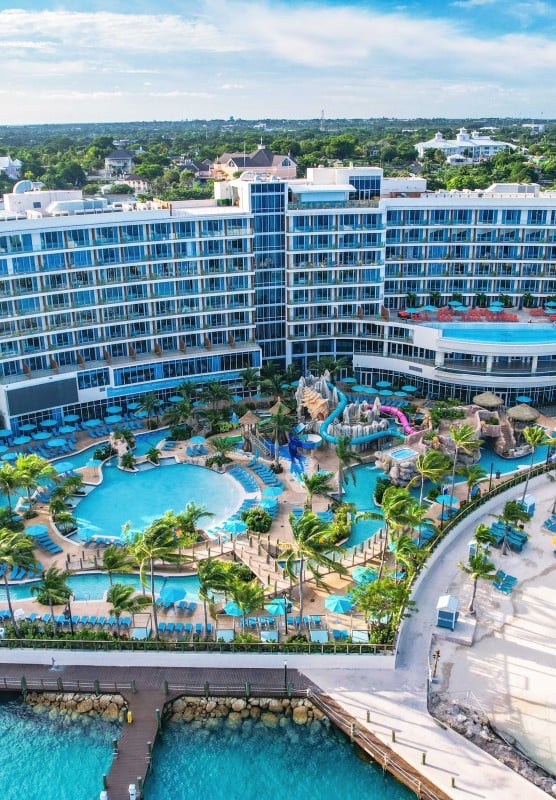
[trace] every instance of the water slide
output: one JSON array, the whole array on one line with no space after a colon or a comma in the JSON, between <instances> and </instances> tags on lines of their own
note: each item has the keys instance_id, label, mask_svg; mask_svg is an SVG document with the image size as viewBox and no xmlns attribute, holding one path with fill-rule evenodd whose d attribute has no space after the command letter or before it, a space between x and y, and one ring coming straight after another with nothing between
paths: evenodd
<instances>
[{"instance_id":1,"label":"water slide","mask_svg":"<svg viewBox=\"0 0 556 800\"><path fill-rule=\"evenodd\" d=\"M378 440L378 439L393 436L401 439L405 439L405 434L414 430L410 428L407 418L397 409L387 406L381 406L381 410L394 414L406 426L408 430L404 427L404 434L395 430L389 429L369 434L362 436L358 436L351 439L351 444L356 445ZM348 403L346 395L336 387L329 384L331 389L335 388L340 401L336 407L320 425L319 432L323 439L329 443L336 444L338 440L336 436L331 435L327 431L330 424L343 413Z\"/></svg>"},{"instance_id":2,"label":"water slide","mask_svg":"<svg viewBox=\"0 0 556 800\"><path fill-rule=\"evenodd\" d=\"M397 418L402 426L405 434L407 435L411 434L415 432L413 428L411 427L407 418L400 410L394 407L383 405L381 405L381 411L391 414Z\"/></svg>"}]
</instances>

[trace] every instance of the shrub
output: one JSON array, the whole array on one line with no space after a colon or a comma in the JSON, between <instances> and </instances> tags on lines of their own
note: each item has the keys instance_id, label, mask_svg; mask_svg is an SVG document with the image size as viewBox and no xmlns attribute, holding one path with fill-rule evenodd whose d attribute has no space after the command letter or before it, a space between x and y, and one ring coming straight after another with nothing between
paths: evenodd
<instances>
[{"instance_id":1,"label":"shrub","mask_svg":"<svg viewBox=\"0 0 556 800\"><path fill-rule=\"evenodd\" d=\"M107 443L96 449L93 454L93 459L103 461L116 454L115 449Z\"/></svg>"},{"instance_id":2,"label":"shrub","mask_svg":"<svg viewBox=\"0 0 556 800\"><path fill-rule=\"evenodd\" d=\"M381 505L384 492L393 485L390 479L386 477L377 479L374 491L374 500L377 505Z\"/></svg>"},{"instance_id":3,"label":"shrub","mask_svg":"<svg viewBox=\"0 0 556 800\"><path fill-rule=\"evenodd\" d=\"M262 508L257 506L242 513L241 517L251 531L257 533L266 533L270 530L272 523L272 518L268 512Z\"/></svg>"}]
</instances>

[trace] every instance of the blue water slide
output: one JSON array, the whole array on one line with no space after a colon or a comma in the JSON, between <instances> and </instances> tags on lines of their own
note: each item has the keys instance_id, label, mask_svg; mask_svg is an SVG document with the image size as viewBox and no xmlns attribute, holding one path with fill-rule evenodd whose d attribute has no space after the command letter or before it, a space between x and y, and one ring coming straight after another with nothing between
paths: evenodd
<instances>
[{"instance_id":1,"label":"blue water slide","mask_svg":"<svg viewBox=\"0 0 556 800\"><path fill-rule=\"evenodd\" d=\"M338 441L338 437L332 435L327 432L328 426L343 413L348 403L347 397L342 391L330 384L328 384L331 389L335 388L340 401L336 407L321 424L319 429L319 433L324 440L335 445ZM405 439L405 434L391 428L362 436L355 437L351 439L351 444L356 445L378 440L378 439L393 436L401 439Z\"/></svg>"}]
</instances>

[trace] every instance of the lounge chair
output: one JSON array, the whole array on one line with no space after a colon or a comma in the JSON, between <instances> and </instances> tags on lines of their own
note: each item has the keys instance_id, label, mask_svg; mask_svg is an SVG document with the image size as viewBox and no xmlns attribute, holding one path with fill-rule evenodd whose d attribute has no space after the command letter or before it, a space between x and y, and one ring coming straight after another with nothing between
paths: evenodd
<instances>
[{"instance_id":1,"label":"lounge chair","mask_svg":"<svg viewBox=\"0 0 556 800\"><path fill-rule=\"evenodd\" d=\"M184 632L185 630L185 635L189 637L192 633L193 631L193 627L192 623L189 623L189 622L185 624Z\"/></svg>"},{"instance_id":2,"label":"lounge chair","mask_svg":"<svg viewBox=\"0 0 556 800\"><path fill-rule=\"evenodd\" d=\"M94 615L89 617L89 621L88 624L93 627L97 624L97 619L98 619L96 615Z\"/></svg>"},{"instance_id":3,"label":"lounge chair","mask_svg":"<svg viewBox=\"0 0 556 800\"><path fill-rule=\"evenodd\" d=\"M97 621L97 625L99 626L99 628L105 627L104 626L106 622L106 617L104 616L100 616Z\"/></svg>"},{"instance_id":4,"label":"lounge chair","mask_svg":"<svg viewBox=\"0 0 556 800\"><path fill-rule=\"evenodd\" d=\"M77 624L84 625L88 624L89 620L89 616L88 615L84 615L79 618L79 623Z\"/></svg>"},{"instance_id":5,"label":"lounge chair","mask_svg":"<svg viewBox=\"0 0 556 800\"><path fill-rule=\"evenodd\" d=\"M175 632L178 636L182 634L184 631L184 623L178 621L175 625Z\"/></svg>"},{"instance_id":6,"label":"lounge chair","mask_svg":"<svg viewBox=\"0 0 556 800\"><path fill-rule=\"evenodd\" d=\"M195 633L202 636L204 628L203 624L199 623L196 623L195 628Z\"/></svg>"},{"instance_id":7,"label":"lounge chair","mask_svg":"<svg viewBox=\"0 0 556 800\"><path fill-rule=\"evenodd\" d=\"M332 633L334 641L339 641L346 640L348 637L348 632L345 630L333 629Z\"/></svg>"},{"instance_id":8,"label":"lounge chair","mask_svg":"<svg viewBox=\"0 0 556 800\"><path fill-rule=\"evenodd\" d=\"M131 617L127 616L120 619L120 624L122 627L129 628L131 624Z\"/></svg>"},{"instance_id":9,"label":"lounge chair","mask_svg":"<svg viewBox=\"0 0 556 800\"><path fill-rule=\"evenodd\" d=\"M166 623L163 621L158 623L158 629L159 633L165 633L166 631Z\"/></svg>"},{"instance_id":10,"label":"lounge chair","mask_svg":"<svg viewBox=\"0 0 556 800\"><path fill-rule=\"evenodd\" d=\"M185 610L187 605L185 600L180 600L179 602L175 604L175 608L181 611L183 611Z\"/></svg>"},{"instance_id":11,"label":"lounge chair","mask_svg":"<svg viewBox=\"0 0 556 800\"><path fill-rule=\"evenodd\" d=\"M170 633L174 633L176 627L174 622L168 622L166 626L166 632L172 634Z\"/></svg>"},{"instance_id":12,"label":"lounge chair","mask_svg":"<svg viewBox=\"0 0 556 800\"><path fill-rule=\"evenodd\" d=\"M38 615L36 612L32 612L27 618L27 619L29 622L33 622L38 619Z\"/></svg>"},{"instance_id":13,"label":"lounge chair","mask_svg":"<svg viewBox=\"0 0 556 800\"><path fill-rule=\"evenodd\" d=\"M193 601L192 601L187 604L187 609L189 612L193 612L195 611L197 607L197 603Z\"/></svg>"},{"instance_id":14,"label":"lounge chair","mask_svg":"<svg viewBox=\"0 0 556 800\"><path fill-rule=\"evenodd\" d=\"M213 627L212 623L208 622L207 623L206 628L206 632L207 636L212 636L213 631Z\"/></svg>"}]
</instances>

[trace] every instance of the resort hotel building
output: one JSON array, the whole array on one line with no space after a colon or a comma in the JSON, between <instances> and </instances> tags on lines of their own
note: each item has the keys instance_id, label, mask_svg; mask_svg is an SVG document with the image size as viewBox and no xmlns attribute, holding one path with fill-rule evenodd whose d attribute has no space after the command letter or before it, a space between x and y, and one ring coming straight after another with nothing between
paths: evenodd
<instances>
[{"instance_id":1,"label":"resort hotel building","mask_svg":"<svg viewBox=\"0 0 556 800\"><path fill-rule=\"evenodd\" d=\"M549 314L556 299L556 193L540 192L537 185L495 185L484 191L428 192L423 178L388 178L376 167L310 168L306 179L287 179L246 172L239 178L215 184L215 200L110 206L105 199L83 198L79 191L44 191L23 180L5 197L0 216L0 404L5 426L17 432L24 423L77 412L85 418L101 416L114 402L127 406L152 390L165 400L183 380L200 384L217 378L241 394L240 370L272 361L283 366L293 361L305 371L311 362L324 356L350 357L358 380L370 385L383 378L414 385L426 395L469 398L479 390L494 389L510 402L523 393L544 404L556 398L556 329ZM492 322L467 319L466 311L477 305L492 306ZM495 303L502 298L511 321L497 322ZM435 309L451 305L456 310L450 322ZM522 306L536 306L540 315L530 315Z\"/></svg>"}]
</instances>

